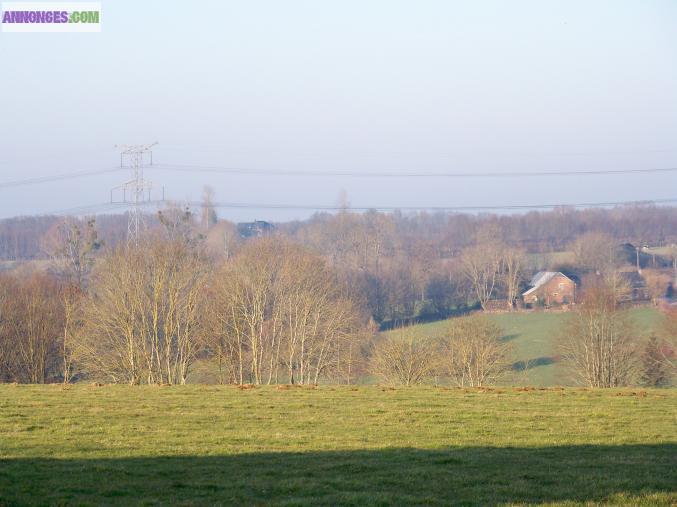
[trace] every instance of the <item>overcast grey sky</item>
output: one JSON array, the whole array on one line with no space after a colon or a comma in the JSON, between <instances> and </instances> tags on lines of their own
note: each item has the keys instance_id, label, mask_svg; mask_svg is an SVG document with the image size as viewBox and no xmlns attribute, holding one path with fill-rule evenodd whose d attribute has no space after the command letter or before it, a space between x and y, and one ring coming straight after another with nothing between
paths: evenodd
<instances>
[{"instance_id":1,"label":"overcast grey sky","mask_svg":"<svg viewBox=\"0 0 677 507\"><path fill-rule=\"evenodd\" d=\"M158 163L211 165L272 170L454 172L527 170L534 171L677 167L677 4L674 0L548 1L345 0L339 1L202 1L188 2L111 0L103 2L103 26L101 34L0 33L0 181L115 166L119 161L114 144L160 142L153 155ZM393 179L168 173L156 168L147 175L174 199L199 199L203 184L212 184L218 201L333 205L343 188L354 206L449 206L635 200L677 197L677 173L642 175L516 179ZM121 173L46 184L0 189L0 217L46 212L108 201L110 188L127 177ZM305 217L308 211L222 210L220 216L235 220Z\"/></svg>"}]
</instances>

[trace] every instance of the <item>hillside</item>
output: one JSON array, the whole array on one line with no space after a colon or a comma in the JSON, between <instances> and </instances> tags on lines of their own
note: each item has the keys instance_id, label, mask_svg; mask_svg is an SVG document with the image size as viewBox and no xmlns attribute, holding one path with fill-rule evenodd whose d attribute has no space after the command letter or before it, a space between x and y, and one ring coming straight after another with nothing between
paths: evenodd
<instances>
[{"instance_id":1,"label":"hillside","mask_svg":"<svg viewBox=\"0 0 677 507\"><path fill-rule=\"evenodd\" d=\"M567 317L566 313L527 312L517 313L489 314L489 318L503 330L504 339L512 341L514 349L514 372L503 381L507 384L541 386L570 385L571 380L564 366L559 362L556 342ZM628 310L638 333L645 336L658 325L660 314L653 308L648 307ZM412 331L421 336L439 337L449 325L449 320L416 325Z\"/></svg>"}]
</instances>

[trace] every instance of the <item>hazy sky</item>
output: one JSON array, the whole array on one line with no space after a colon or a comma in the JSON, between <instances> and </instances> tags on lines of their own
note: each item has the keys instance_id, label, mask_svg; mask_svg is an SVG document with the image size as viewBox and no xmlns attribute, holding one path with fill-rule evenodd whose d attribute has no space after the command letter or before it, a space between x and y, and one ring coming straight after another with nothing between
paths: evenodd
<instances>
[{"instance_id":1,"label":"hazy sky","mask_svg":"<svg viewBox=\"0 0 677 507\"><path fill-rule=\"evenodd\" d=\"M411 172L534 171L677 167L677 4L674 0L518 1L272 0L193 2L104 0L102 34L0 33L0 181L116 166L120 162L114 144L157 142L154 162L281 170L407 171ZM199 199L204 183L214 186L217 201L335 205L342 188L354 206L443 206L639 200L677 197L677 174L516 179L396 179L193 174L167 172L157 168L146 174L173 199ZM47 212L108 201L110 188L128 177L125 172L46 184L0 189L0 217ZM305 217L308 211L222 210L220 216L235 220Z\"/></svg>"}]
</instances>

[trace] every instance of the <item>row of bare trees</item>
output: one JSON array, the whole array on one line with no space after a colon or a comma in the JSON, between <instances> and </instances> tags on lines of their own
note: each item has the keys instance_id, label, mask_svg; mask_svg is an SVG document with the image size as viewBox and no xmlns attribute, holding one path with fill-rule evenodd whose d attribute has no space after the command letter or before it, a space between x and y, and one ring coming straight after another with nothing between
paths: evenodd
<instances>
[{"instance_id":1,"label":"row of bare trees","mask_svg":"<svg viewBox=\"0 0 677 507\"><path fill-rule=\"evenodd\" d=\"M19 271L0 280L0 380L37 383L83 377L123 383L185 383L196 361L214 365L221 383L351 383L369 373L390 384L414 385L434 378L463 386L483 386L498 382L512 367L511 347L494 324L480 314L450 320L446 332L438 339L428 338L412 325L376 337L365 325L365 316L347 289L338 284L334 274L319 258L296 246L266 240L248 245L237 257L214 270L211 262L182 242L157 240L134 247L115 249L98 263L85 290L44 273ZM625 310L620 309L613 288L601 281L588 287L578 308L570 314L559 339L561 356L579 383L593 387L615 387L639 382L656 386L668 384L675 373L677 311L667 311L660 331L648 340L639 339Z\"/></svg>"},{"instance_id":2,"label":"row of bare trees","mask_svg":"<svg viewBox=\"0 0 677 507\"><path fill-rule=\"evenodd\" d=\"M475 307L513 308L529 277L538 270L560 270L578 280L587 273L600 273L616 282L620 292L629 290L625 276L636 265L651 288L654 299L665 296L667 288L677 286L677 229L673 226L675 210L671 208L636 207L611 210L560 210L516 216L382 213L377 212L353 213L346 209L334 215L319 214L306 221L277 224L275 234L311 250L325 259L345 283L359 289L366 307L377 323L387 326L408 319L438 319L465 312ZM72 227L64 228L55 216L0 221L0 259L5 242L8 250L4 258L26 257L39 258L53 257L54 249L51 244L78 231ZM206 189L199 232L205 235L210 251L233 257L244 244L234 224L216 219L212 192ZM96 228L111 249L124 240L126 221L124 216L99 216ZM156 217L146 217L148 226L161 230L174 227L173 234L182 234L181 229L196 227L194 220L181 220L182 216L164 212ZM618 248L624 242L665 246L660 256L639 251L635 262L634 247L630 245L631 252L619 255ZM88 224L82 221L80 238L72 237L73 242L90 240ZM76 269L79 259L72 257ZM9 254L17 249L24 254Z\"/></svg>"},{"instance_id":3,"label":"row of bare trees","mask_svg":"<svg viewBox=\"0 0 677 507\"><path fill-rule=\"evenodd\" d=\"M565 325L556 338L561 359L567 368L573 382L595 388L605 388L639 384L655 387L669 385L677 372L675 361L677 354L677 310L667 311L658 332L648 337L637 331L627 311L618 306L617 287L600 278L590 283L579 306L568 315ZM370 372L388 383L406 385L450 379L455 385L477 387L496 383L513 369L511 346L502 336L501 330L481 314L452 319L441 337L434 339L420 335L416 327L405 327L375 342L370 361Z\"/></svg>"},{"instance_id":4,"label":"row of bare trees","mask_svg":"<svg viewBox=\"0 0 677 507\"><path fill-rule=\"evenodd\" d=\"M28 383L44 383L61 371L61 348L64 329L64 307L60 289L57 282L51 277L44 274L19 272L10 276L5 274L0 280L0 381L12 380Z\"/></svg>"},{"instance_id":5,"label":"row of bare trees","mask_svg":"<svg viewBox=\"0 0 677 507\"><path fill-rule=\"evenodd\" d=\"M477 233L474 245L465 249L460 256L462 271L482 309L487 309L489 302L499 294L505 299L509 310L514 309L520 295L520 289L525 288L527 272L533 271L533 260L529 261L525 250L507 244L502 238L502 232L495 224L481 228ZM571 253L570 258L562 263L562 268L571 273L575 272L578 277L593 280L593 287L600 280L612 291L617 300L629 299L632 288L628 278L629 266L626 258L624 259L616 240L610 235L596 232L583 234L569 246ZM670 275L658 270L647 269L643 272L645 284L652 298L656 299L665 295L667 289L670 285Z\"/></svg>"},{"instance_id":6,"label":"row of bare trees","mask_svg":"<svg viewBox=\"0 0 677 507\"><path fill-rule=\"evenodd\" d=\"M200 329L202 314L202 300L208 267L184 242L155 240L141 243L138 247L118 248L105 257L94 273L88 293L81 305L81 327L76 334L72 346L74 359L85 371L113 382L182 384L186 382L190 367L201 350Z\"/></svg>"},{"instance_id":7,"label":"row of bare trees","mask_svg":"<svg viewBox=\"0 0 677 507\"><path fill-rule=\"evenodd\" d=\"M0 277L0 379L24 382L68 381L85 377L123 383L186 383L196 365L212 365L219 383L317 383L321 381L349 383L369 372L391 383L413 384L431 376L445 377L460 385L476 386L494 382L508 370L509 346L500 339L500 331L481 318L454 319L442 341L417 337L408 329L375 339L370 300L381 301L399 287L422 303L426 297L445 305L445 287L458 283L454 276L461 274L484 306L499 285L506 292L511 308L524 272L524 253L507 245L496 227L482 228L461 259L460 272L441 273L439 295L415 280L433 280L434 273L421 267L411 279L384 255L391 249L389 226L378 213L371 216L373 228L358 241L352 233L355 216L345 213L338 217L344 228L335 256L330 258L277 236L243 243L226 255L213 255L205 245L189 210L168 209L157 218L161 228L138 244L103 249L94 222L65 222L55 229L49 248L51 256L50 270L18 270ZM590 289L563 336L562 353L581 383L604 388L634 381L638 374L638 356L668 372L655 371L650 378L662 378L674 371L674 331L667 331L654 340L653 349L644 351L618 308L617 261L609 238L591 237L573 250L591 273ZM395 275L370 286L362 283L388 270ZM410 256L435 256L423 245Z\"/></svg>"},{"instance_id":8,"label":"row of bare trees","mask_svg":"<svg viewBox=\"0 0 677 507\"><path fill-rule=\"evenodd\" d=\"M360 350L366 316L356 303L356 299L339 281L323 260L297 246L267 239L255 242L244 247L233 261L225 263L217 272L209 288L209 300L204 318L210 348L218 362L221 381L262 384L285 382L296 383L317 383L325 377L340 382L349 382L356 377L355 366Z\"/></svg>"},{"instance_id":9,"label":"row of bare trees","mask_svg":"<svg viewBox=\"0 0 677 507\"><path fill-rule=\"evenodd\" d=\"M585 209L561 208L550 211L537 211L513 215L445 213L376 213L335 215L322 212L303 222L291 222L283 226L284 232L305 244L314 244L325 250L371 256L376 250L364 251L364 243L373 243L374 234L380 235L378 242L384 257L392 256L395 250L404 251L414 245L427 244L443 257L450 257L455 249L461 249L472 246L476 231L487 225L501 228L503 240L510 245L521 245L531 253L563 250L585 233L603 233L613 237L616 243L643 241L651 245L670 245L677 240L676 211L674 207L645 205L619 207L614 209ZM60 218L53 216L22 217L0 220L0 258L13 260L45 258L43 244L60 222ZM125 240L127 221L125 215L98 215L97 224L101 237L112 247ZM213 191L208 188L204 191L201 222L205 228L216 221L213 204ZM339 237L343 242L333 241Z\"/></svg>"},{"instance_id":10,"label":"row of bare trees","mask_svg":"<svg viewBox=\"0 0 677 507\"><path fill-rule=\"evenodd\" d=\"M503 338L501 330L484 316L474 315L452 319L445 333L440 338L434 339L418 336L414 327L404 327L375 343L370 362L370 371L388 383L406 385L419 384L431 379L449 379L458 386L479 387L494 383L509 372L512 366L512 352L510 343Z\"/></svg>"},{"instance_id":11,"label":"row of bare trees","mask_svg":"<svg viewBox=\"0 0 677 507\"><path fill-rule=\"evenodd\" d=\"M189 211L172 209L161 215L162 233L150 234L138 243L109 249L95 258L94 254L101 246L93 224L64 223L54 238L49 271L18 271L0 278L0 379L35 383L82 378L129 384L184 384L197 363L217 365L219 382L267 384L280 382L317 383L324 379L350 383L358 374L368 320L356 297L322 258L288 242L263 239L246 244L233 258L211 258L194 232Z\"/></svg>"},{"instance_id":12,"label":"row of bare trees","mask_svg":"<svg viewBox=\"0 0 677 507\"><path fill-rule=\"evenodd\" d=\"M677 313L673 310L665 313L658 330L649 335L636 328L627 311L621 308L618 301L618 288L613 282L600 278L588 281L583 298L576 311L571 313L568 324L563 330L560 339L560 349L563 358L578 382L591 387L613 387L640 383L654 387L667 385L677 372L675 361L677 349Z\"/></svg>"}]
</instances>

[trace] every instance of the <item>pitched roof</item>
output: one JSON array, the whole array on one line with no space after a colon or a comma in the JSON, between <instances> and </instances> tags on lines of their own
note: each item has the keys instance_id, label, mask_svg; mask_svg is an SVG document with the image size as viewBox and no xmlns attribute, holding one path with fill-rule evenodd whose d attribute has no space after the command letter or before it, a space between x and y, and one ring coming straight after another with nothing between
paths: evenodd
<instances>
[{"instance_id":1,"label":"pitched roof","mask_svg":"<svg viewBox=\"0 0 677 507\"><path fill-rule=\"evenodd\" d=\"M538 280L548 273L549 272L543 271L538 271L532 278L529 284L530 286L534 286L538 284Z\"/></svg>"},{"instance_id":2,"label":"pitched roof","mask_svg":"<svg viewBox=\"0 0 677 507\"><path fill-rule=\"evenodd\" d=\"M542 271L537 273L532 278L530 282L531 288L522 294L524 296L528 295L532 293L548 282L553 278L557 276L562 276L568 279L567 276L560 272Z\"/></svg>"}]
</instances>

